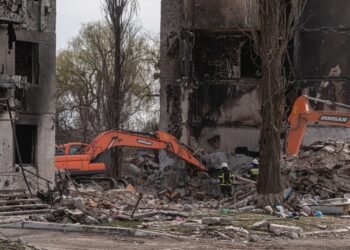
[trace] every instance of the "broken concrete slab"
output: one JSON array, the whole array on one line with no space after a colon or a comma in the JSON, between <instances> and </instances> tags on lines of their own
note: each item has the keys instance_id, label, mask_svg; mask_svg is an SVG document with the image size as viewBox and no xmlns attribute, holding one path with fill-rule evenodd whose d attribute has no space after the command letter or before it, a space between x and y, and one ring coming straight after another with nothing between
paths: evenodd
<instances>
[{"instance_id":1,"label":"broken concrete slab","mask_svg":"<svg viewBox=\"0 0 350 250\"><path fill-rule=\"evenodd\" d=\"M65 209L65 212L68 217L74 221L80 221L84 219L85 217L85 213L78 209L73 210Z\"/></svg>"},{"instance_id":2,"label":"broken concrete slab","mask_svg":"<svg viewBox=\"0 0 350 250\"><path fill-rule=\"evenodd\" d=\"M248 235L250 234L249 231L244 229L245 228L239 227L237 227L229 226L224 228L227 230L231 230L237 233L244 234L244 235Z\"/></svg>"},{"instance_id":3,"label":"broken concrete slab","mask_svg":"<svg viewBox=\"0 0 350 250\"><path fill-rule=\"evenodd\" d=\"M0 228L24 229L45 230L57 231L70 232L87 232L105 234L112 234L124 236L143 237L165 237L182 239L186 239L186 237L178 236L170 234L150 231L119 227L90 226L85 225L71 224L46 223L39 222L26 221L22 222L7 224L0 225Z\"/></svg>"},{"instance_id":4,"label":"broken concrete slab","mask_svg":"<svg viewBox=\"0 0 350 250\"><path fill-rule=\"evenodd\" d=\"M329 146L331 145L324 147L323 150L331 154L333 154L336 150L337 149L333 146Z\"/></svg>"},{"instance_id":5,"label":"broken concrete slab","mask_svg":"<svg viewBox=\"0 0 350 250\"><path fill-rule=\"evenodd\" d=\"M99 223L99 221L91 216L87 215L85 218L85 223L88 225L94 225Z\"/></svg>"},{"instance_id":6,"label":"broken concrete slab","mask_svg":"<svg viewBox=\"0 0 350 250\"><path fill-rule=\"evenodd\" d=\"M299 227L291 226L282 225L276 224L269 224L269 231L278 235L285 233L296 233L300 235L303 233L303 229Z\"/></svg>"},{"instance_id":7,"label":"broken concrete slab","mask_svg":"<svg viewBox=\"0 0 350 250\"><path fill-rule=\"evenodd\" d=\"M325 235L335 234L348 233L349 231L349 229L346 229L342 228L344 229L329 230L321 231L317 231L307 232L303 233L304 236L308 236Z\"/></svg>"},{"instance_id":8,"label":"broken concrete slab","mask_svg":"<svg viewBox=\"0 0 350 250\"><path fill-rule=\"evenodd\" d=\"M309 207L313 210L322 212L322 214L335 215L343 215L348 214L349 210L349 205L341 206L324 205L320 206L322 205L318 206L311 206Z\"/></svg>"},{"instance_id":9,"label":"broken concrete slab","mask_svg":"<svg viewBox=\"0 0 350 250\"><path fill-rule=\"evenodd\" d=\"M85 200L81 197L73 197L73 203L74 207L81 210L85 208Z\"/></svg>"},{"instance_id":10,"label":"broken concrete slab","mask_svg":"<svg viewBox=\"0 0 350 250\"><path fill-rule=\"evenodd\" d=\"M269 222L265 220L261 221L259 221L255 223L251 226L251 229L255 230L262 229L266 229L267 231L269 224Z\"/></svg>"},{"instance_id":11,"label":"broken concrete slab","mask_svg":"<svg viewBox=\"0 0 350 250\"><path fill-rule=\"evenodd\" d=\"M313 210L320 211L324 214L339 215L345 215L349 213L350 204L350 200L349 199L341 198L335 198L337 199L333 199L323 200L319 201L317 205L309 207Z\"/></svg>"},{"instance_id":12,"label":"broken concrete slab","mask_svg":"<svg viewBox=\"0 0 350 250\"><path fill-rule=\"evenodd\" d=\"M38 209L36 210L30 210L16 211L4 212L0 212L0 217L3 216L11 216L24 215L41 214L46 214L52 211L52 209Z\"/></svg>"}]
</instances>

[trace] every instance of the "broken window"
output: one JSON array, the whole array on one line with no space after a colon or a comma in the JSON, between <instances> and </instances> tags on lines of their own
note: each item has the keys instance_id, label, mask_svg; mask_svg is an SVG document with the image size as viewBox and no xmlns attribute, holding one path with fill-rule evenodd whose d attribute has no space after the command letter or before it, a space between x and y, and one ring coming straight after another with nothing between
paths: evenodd
<instances>
[{"instance_id":1,"label":"broken window","mask_svg":"<svg viewBox=\"0 0 350 250\"><path fill-rule=\"evenodd\" d=\"M198 33L196 36L196 41L193 50L193 57L195 73L196 78L200 80L231 80L240 78L239 46L241 38L240 36L235 34L215 33L208 34L204 33Z\"/></svg>"},{"instance_id":2,"label":"broken window","mask_svg":"<svg viewBox=\"0 0 350 250\"><path fill-rule=\"evenodd\" d=\"M21 76L23 76L27 77L27 82L31 84L39 84L39 47L37 43L26 42L20 41L16 41L15 58L15 74Z\"/></svg>"},{"instance_id":3,"label":"broken window","mask_svg":"<svg viewBox=\"0 0 350 250\"><path fill-rule=\"evenodd\" d=\"M258 158L259 156L259 152L253 151L251 151L247 148L249 147L237 147L235 150L235 154L240 154L248 156L254 158Z\"/></svg>"},{"instance_id":4,"label":"broken window","mask_svg":"<svg viewBox=\"0 0 350 250\"><path fill-rule=\"evenodd\" d=\"M260 76L260 69L261 61L260 59L255 52L253 46L252 42L248 40L244 44L241 49L241 77L244 78L259 78Z\"/></svg>"},{"instance_id":5,"label":"broken window","mask_svg":"<svg viewBox=\"0 0 350 250\"><path fill-rule=\"evenodd\" d=\"M24 164L33 164L33 166L36 162L36 158L37 138L37 126L35 125L16 125L16 134L21 157L23 165ZM16 151L15 162L17 164L19 164L19 160L17 152Z\"/></svg>"}]
</instances>

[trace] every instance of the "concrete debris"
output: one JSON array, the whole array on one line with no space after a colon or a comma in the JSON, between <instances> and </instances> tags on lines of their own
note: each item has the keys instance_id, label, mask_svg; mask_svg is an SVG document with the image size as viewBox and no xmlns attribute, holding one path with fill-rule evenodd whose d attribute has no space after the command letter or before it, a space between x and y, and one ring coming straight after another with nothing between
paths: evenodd
<instances>
[{"instance_id":1,"label":"concrete debris","mask_svg":"<svg viewBox=\"0 0 350 250\"><path fill-rule=\"evenodd\" d=\"M350 199L340 198L334 198L336 199L321 200L316 203L318 204L313 204L309 205L311 209L322 212L324 214L341 215L345 215L349 213L350 203Z\"/></svg>"},{"instance_id":2,"label":"concrete debris","mask_svg":"<svg viewBox=\"0 0 350 250\"><path fill-rule=\"evenodd\" d=\"M227 230L231 230L237 233L241 234L248 235L250 234L248 230L242 229L244 228L238 227L229 226L224 228Z\"/></svg>"},{"instance_id":3,"label":"concrete debris","mask_svg":"<svg viewBox=\"0 0 350 250\"><path fill-rule=\"evenodd\" d=\"M271 206L266 206L264 209L264 211L268 214L273 214L274 211L273 210Z\"/></svg>"},{"instance_id":4,"label":"concrete debris","mask_svg":"<svg viewBox=\"0 0 350 250\"><path fill-rule=\"evenodd\" d=\"M85 221L87 225L94 225L99 223L100 222L96 219L88 215L85 217Z\"/></svg>"},{"instance_id":5,"label":"concrete debris","mask_svg":"<svg viewBox=\"0 0 350 250\"><path fill-rule=\"evenodd\" d=\"M264 221L259 221L253 224L251 227L252 230L266 229L267 231L269 224L266 220L262 220Z\"/></svg>"},{"instance_id":6,"label":"concrete debris","mask_svg":"<svg viewBox=\"0 0 350 250\"><path fill-rule=\"evenodd\" d=\"M336 150L337 149L333 146L329 145L325 147L324 146L323 150L330 154L333 154Z\"/></svg>"},{"instance_id":7,"label":"concrete debris","mask_svg":"<svg viewBox=\"0 0 350 250\"><path fill-rule=\"evenodd\" d=\"M186 238L170 234L163 233L151 231L133 229L120 227L93 226L65 224L49 223L44 223L38 222L28 221L26 222L6 224L0 225L0 228L26 229L44 230L48 230L68 232L87 232L105 234L111 234L123 236L146 237L165 237L179 239L184 239Z\"/></svg>"},{"instance_id":8,"label":"concrete debris","mask_svg":"<svg viewBox=\"0 0 350 250\"><path fill-rule=\"evenodd\" d=\"M107 189L97 182L81 183L74 183L70 180L61 185L65 189L60 191L60 197L53 210L49 215L31 219L41 222L68 224L95 225L131 225L135 228L151 230L185 236L204 238L209 237L220 240L256 242L266 239L270 240L277 237L286 237L292 239L297 239L305 236L303 224L326 231L333 228L328 226L323 227L302 221L308 217L324 217L323 214L345 215L349 213L350 199L350 179L347 172L347 161L345 155L350 154L349 144L331 141L326 143L320 142L302 149L300 157L284 160L282 170L283 183L287 185L282 193L286 202L277 206L267 206L261 210L257 205L257 195L256 181L242 177L249 171L250 159L245 161L240 157L243 163L238 167L233 164L235 172L239 172L235 181L233 196L225 199L221 198L220 184L218 180L218 172L215 168L211 169L210 173L192 174L180 165L175 167L161 165L155 162L155 158L151 156L145 156L129 159L126 167L128 175L125 187L117 186ZM224 154L218 153L207 157L215 166L223 159Z\"/></svg>"},{"instance_id":9,"label":"concrete debris","mask_svg":"<svg viewBox=\"0 0 350 250\"><path fill-rule=\"evenodd\" d=\"M248 170L254 158L242 154L238 154L229 159L229 165L234 173L238 175L244 175Z\"/></svg>"},{"instance_id":10,"label":"concrete debris","mask_svg":"<svg viewBox=\"0 0 350 250\"><path fill-rule=\"evenodd\" d=\"M225 153L223 152L216 152L218 153L206 154L202 156L202 157L206 165L209 169L220 169L221 164L223 163L227 163L229 162ZM232 169L231 165L230 164L229 167L231 171Z\"/></svg>"},{"instance_id":11,"label":"concrete debris","mask_svg":"<svg viewBox=\"0 0 350 250\"><path fill-rule=\"evenodd\" d=\"M323 235L340 234L348 233L349 231L349 229L342 228L342 229L330 230L318 231L306 232L305 231L304 236L310 236Z\"/></svg>"},{"instance_id":12,"label":"concrete debris","mask_svg":"<svg viewBox=\"0 0 350 250\"><path fill-rule=\"evenodd\" d=\"M177 162L169 162L169 164L160 164L155 161L155 156L149 155L128 159L127 163L125 167L126 171L126 179L132 184L140 189L150 193L158 193L160 198L167 202L177 200L184 197L195 197L200 200L204 200L205 197L210 198L216 198L220 197L221 193L219 182L218 182L216 177L212 178L208 174L193 175L189 174L186 166ZM208 161L212 161L209 158Z\"/></svg>"},{"instance_id":13,"label":"concrete debris","mask_svg":"<svg viewBox=\"0 0 350 250\"><path fill-rule=\"evenodd\" d=\"M254 234L252 235L250 235L249 240L251 242L258 242L260 238L258 238L260 237Z\"/></svg>"},{"instance_id":14,"label":"concrete debris","mask_svg":"<svg viewBox=\"0 0 350 250\"><path fill-rule=\"evenodd\" d=\"M299 239L300 237L298 233L294 232L293 232L288 236L292 239Z\"/></svg>"},{"instance_id":15,"label":"concrete debris","mask_svg":"<svg viewBox=\"0 0 350 250\"><path fill-rule=\"evenodd\" d=\"M303 233L303 229L299 227L290 226L275 224L269 224L269 231L277 235L286 234L297 233L295 234L301 235Z\"/></svg>"},{"instance_id":16,"label":"concrete debris","mask_svg":"<svg viewBox=\"0 0 350 250\"><path fill-rule=\"evenodd\" d=\"M298 157L287 159L282 162L282 170L283 182L285 185L293 190L287 199L288 203L296 209L300 208L300 204L302 200L309 199L314 200L313 204L307 204L310 205L318 205L319 201L334 198L343 198L346 193L350 192L350 180L348 163L350 158L349 144L341 141L333 141L329 140L328 142L317 142L311 145L303 147Z\"/></svg>"}]
</instances>

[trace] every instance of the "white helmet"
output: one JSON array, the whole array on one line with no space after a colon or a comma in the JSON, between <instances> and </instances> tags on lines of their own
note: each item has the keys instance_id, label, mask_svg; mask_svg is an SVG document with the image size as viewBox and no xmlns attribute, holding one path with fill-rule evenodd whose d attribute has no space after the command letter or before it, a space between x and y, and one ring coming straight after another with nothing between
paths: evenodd
<instances>
[{"instance_id":1,"label":"white helmet","mask_svg":"<svg viewBox=\"0 0 350 250\"><path fill-rule=\"evenodd\" d=\"M224 161L221 165L221 169L226 168L228 168L228 164L225 162Z\"/></svg>"},{"instance_id":2,"label":"white helmet","mask_svg":"<svg viewBox=\"0 0 350 250\"><path fill-rule=\"evenodd\" d=\"M252 164L257 165L259 165L259 163L258 159L253 159Z\"/></svg>"}]
</instances>

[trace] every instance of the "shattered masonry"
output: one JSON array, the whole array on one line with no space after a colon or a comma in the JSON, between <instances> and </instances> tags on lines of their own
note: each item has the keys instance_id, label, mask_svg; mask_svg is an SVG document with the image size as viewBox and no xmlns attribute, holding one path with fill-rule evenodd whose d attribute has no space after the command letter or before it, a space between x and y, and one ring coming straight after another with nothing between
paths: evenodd
<instances>
[{"instance_id":1,"label":"shattered masonry","mask_svg":"<svg viewBox=\"0 0 350 250\"><path fill-rule=\"evenodd\" d=\"M53 180L54 174L54 167L53 163L55 142L55 63L56 37L55 33L56 25L56 0L37 1L33 0L1 0L0 5L0 97L1 101L0 106L0 173L2 177L0 181L0 190L25 188L22 176L18 170L19 160L15 153L15 145L12 133L11 125L5 99L9 97L12 115L15 119L15 126L23 164L25 168L49 180ZM33 189L43 188L42 183L34 176L28 176Z\"/></svg>"},{"instance_id":2,"label":"shattered masonry","mask_svg":"<svg viewBox=\"0 0 350 250\"><path fill-rule=\"evenodd\" d=\"M15 0L13 1L1 1L0 6L0 20L3 22L20 24L25 23L26 9L27 0Z\"/></svg>"},{"instance_id":3,"label":"shattered masonry","mask_svg":"<svg viewBox=\"0 0 350 250\"><path fill-rule=\"evenodd\" d=\"M255 7L255 1L237 0L162 0L161 47L161 129L169 130L186 143L195 142L210 152L221 151L234 152L242 148L249 151L258 151L258 146L260 117L259 112L260 107L257 86L259 75L259 69L256 65L257 60L252 60L255 56L249 40L241 31L249 32L251 23L249 17ZM295 36L294 42L290 43L289 49L296 67L297 82L287 94L289 104L293 103L299 93L349 104L349 53L347 49L350 42L349 36L350 18L341 11L350 7L350 1L328 0L321 1L309 0L302 17L302 26ZM344 129L323 128L310 128L304 143L309 144L318 139L332 138L337 139L349 137Z\"/></svg>"}]
</instances>

